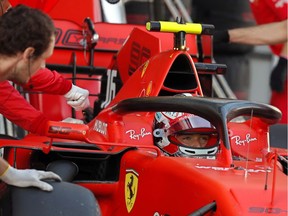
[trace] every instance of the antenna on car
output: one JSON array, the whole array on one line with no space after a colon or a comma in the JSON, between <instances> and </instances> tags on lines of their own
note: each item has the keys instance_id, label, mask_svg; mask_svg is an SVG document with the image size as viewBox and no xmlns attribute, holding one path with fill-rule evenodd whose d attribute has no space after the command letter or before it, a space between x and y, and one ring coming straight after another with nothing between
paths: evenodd
<instances>
[{"instance_id":1,"label":"antenna on car","mask_svg":"<svg viewBox=\"0 0 288 216\"><path fill-rule=\"evenodd\" d=\"M250 142L247 143L248 147L247 145L248 149L247 147L246 160L245 174L245 178L247 178L248 174L248 159L250 151ZM253 112L253 108L251 111L250 120L250 124L249 129L251 134L252 128L252 124Z\"/></svg>"}]
</instances>

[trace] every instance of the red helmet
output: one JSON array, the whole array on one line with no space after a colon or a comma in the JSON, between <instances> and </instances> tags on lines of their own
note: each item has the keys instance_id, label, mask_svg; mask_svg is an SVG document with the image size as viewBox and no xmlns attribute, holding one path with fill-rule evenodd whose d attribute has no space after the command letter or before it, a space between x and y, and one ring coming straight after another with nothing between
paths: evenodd
<instances>
[{"instance_id":1,"label":"red helmet","mask_svg":"<svg viewBox=\"0 0 288 216\"><path fill-rule=\"evenodd\" d=\"M172 156L191 157L206 157L208 158L212 156L214 157L218 150L218 145L219 141L218 134L214 126L208 121L198 116L192 114L177 112L157 112L155 115L153 133L154 139L154 143L165 153Z\"/></svg>"}]
</instances>

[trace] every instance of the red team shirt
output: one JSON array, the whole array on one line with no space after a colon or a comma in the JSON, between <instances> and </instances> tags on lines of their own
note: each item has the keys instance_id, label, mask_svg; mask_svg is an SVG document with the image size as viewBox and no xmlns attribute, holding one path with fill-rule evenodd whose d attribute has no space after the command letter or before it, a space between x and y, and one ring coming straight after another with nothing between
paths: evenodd
<instances>
[{"instance_id":1,"label":"red team shirt","mask_svg":"<svg viewBox=\"0 0 288 216\"><path fill-rule=\"evenodd\" d=\"M35 109L31 104L27 102L19 92L7 81L2 81L4 82L0 82L0 113L12 122L16 124L26 130L36 134L44 135L48 119L47 119L43 113ZM51 71L45 68L38 70L36 74L30 79L29 83L23 86L24 89L31 90L31 86L34 91L42 91L46 93L64 95L71 89L72 85L71 81L66 80L63 76L58 73L54 71Z\"/></svg>"},{"instance_id":2,"label":"red team shirt","mask_svg":"<svg viewBox=\"0 0 288 216\"><path fill-rule=\"evenodd\" d=\"M250 0L251 8L253 12L255 19L258 24L262 24L282 21L287 19L287 8L288 0ZM273 91L271 97L271 102L270 100L271 105L273 105L279 108L282 112L283 117L282 115L281 123L286 123L287 125L287 77L286 79L284 91L280 93L278 92ZM269 46L274 54L279 56L280 53L283 47L283 44L279 44L275 45ZM281 56L283 57L287 59L287 56Z\"/></svg>"},{"instance_id":3,"label":"red team shirt","mask_svg":"<svg viewBox=\"0 0 288 216\"><path fill-rule=\"evenodd\" d=\"M0 114L19 126L28 131L42 135L44 134L48 120L43 113L34 108L31 104L27 102L19 92L7 81L2 81L4 82L0 82ZM28 84L22 86L24 89L29 90L33 89L33 91L42 91L46 93L64 95L71 89L72 85L71 81L66 80L63 76L56 72L45 69L40 69L30 80ZM47 12L59 1L57 0L13 0L9 1L7 0L3 0L2 4L3 8L3 11L6 11L11 5L14 6L21 3L26 4L31 7L37 8Z\"/></svg>"}]
</instances>

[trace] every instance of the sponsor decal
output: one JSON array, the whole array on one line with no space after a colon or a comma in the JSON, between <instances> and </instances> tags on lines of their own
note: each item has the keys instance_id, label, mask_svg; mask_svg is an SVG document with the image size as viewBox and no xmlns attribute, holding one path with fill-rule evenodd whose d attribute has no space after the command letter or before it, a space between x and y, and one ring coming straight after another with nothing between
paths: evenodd
<instances>
[{"instance_id":1,"label":"sponsor decal","mask_svg":"<svg viewBox=\"0 0 288 216\"><path fill-rule=\"evenodd\" d=\"M245 146L245 145L250 143L251 142L257 141L257 138L250 137L252 136L248 133L247 135L246 133L245 139L241 139L241 137L237 135L236 135L232 137L231 136L231 140L234 140L236 145Z\"/></svg>"},{"instance_id":2,"label":"sponsor decal","mask_svg":"<svg viewBox=\"0 0 288 216\"><path fill-rule=\"evenodd\" d=\"M103 122L99 120L96 120L93 129L94 130L104 135L108 134L107 133L107 123Z\"/></svg>"},{"instance_id":3,"label":"sponsor decal","mask_svg":"<svg viewBox=\"0 0 288 216\"><path fill-rule=\"evenodd\" d=\"M138 185L138 176L139 176L137 172L131 169L127 169L126 171L125 182L125 197L126 207L129 214L133 208L134 205L136 200Z\"/></svg>"},{"instance_id":4,"label":"sponsor decal","mask_svg":"<svg viewBox=\"0 0 288 216\"><path fill-rule=\"evenodd\" d=\"M249 207L248 211L249 213L253 213L258 215L259 213L264 214L273 214L273 215L277 214L286 213L288 212L287 209L276 208L272 208L258 207Z\"/></svg>"},{"instance_id":5,"label":"sponsor decal","mask_svg":"<svg viewBox=\"0 0 288 216\"><path fill-rule=\"evenodd\" d=\"M141 77L142 79L146 71L149 64L149 60L147 60L143 66L141 74Z\"/></svg>"},{"instance_id":6,"label":"sponsor decal","mask_svg":"<svg viewBox=\"0 0 288 216\"><path fill-rule=\"evenodd\" d=\"M139 140L144 137L152 134L150 133L152 132L146 131L146 129L145 128L141 128L140 132L138 133L134 130L133 129L129 130L126 131L126 134L128 134L130 138L130 139L135 140Z\"/></svg>"},{"instance_id":7,"label":"sponsor decal","mask_svg":"<svg viewBox=\"0 0 288 216\"><path fill-rule=\"evenodd\" d=\"M126 38L122 38L106 37L99 37L99 42L101 42L105 44L110 44L110 43L118 45L121 45L125 42Z\"/></svg>"},{"instance_id":8,"label":"sponsor decal","mask_svg":"<svg viewBox=\"0 0 288 216\"><path fill-rule=\"evenodd\" d=\"M199 169L207 169L207 170L209 169L217 171L227 171L232 170L235 168L222 167L206 166L202 166L196 165L195 167ZM245 170L248 172L253 173L257 173L264 172L262 173L271 172L271 170L259 169L242 169Z\"/></svg>"},{"instance_id":9,"label":"sponsor decal","mask_svg":"<svg viewBox=\"0 0 288 216\"><path fill-rule=\"evenodd\" d=\"M76 48L80 48L82 49L86 42L82 30L69 29L64 32L64 36L62 41L62 45ZM108 44L121 45L125 42L126 38L105 37L99 37L98 43L104 44ZM63 31L65 31L65 29L62 30L62 29L57 28L56 31L56 38L57 46Z\"/></svg>"},{"instance_id":10,"label":"sponsor decal","mask_svg":"<svg viewBox=\"0 0 288 216\"><path fill-rule=\"evenodd\" d=\"M151 94L153 82L151 81L150 81L147 87L146 91L146 95L144 96L149 96Z\"/></svg>"},{"instance_id":11,"label":"sponsor decal","mask_svg":"<svg viewBox=\"0 0 288 216\"><path fill-rule=\"evenodd\" d=\"M78 48L83 48L83 36L82 31L78 30L67 30L62 41L62 43L64 46L68 46Z\"/></svg>"},{"instance_id":12,"label":"sponsor decal","mask_svg":"<svg viewBox=\"0 0 288 216\"><path fill-rule=\"evenodd\" d=\"M140 93L139 97L144 97L146 94L146 90L144 89L142 89Z\"/></svg>"},{"instance_id":13,"label":"sponsor decal","mask_svg":"<svg viewBox=\"0 0 288 216\"><path fill-rule=\"evenodd\" d=\"M146 97L150 95L152 91L153 82L151 81L150 81L147 86L145 90L145 88L142 89L139 95L139 97Z\"/></svg>"},{"instance_id":14,"label":"sponsor decal","mask_svg":"<svg viewBox=\"0 0 288 216\"><path fill-rule=\"evenodd\" d=\"M81 134L85 135L86 133L86 131L79 130L75 130L69 127L53 126L49 126L48 131L48 133L57 134L65 134L67 135L72 133L77 134Z\"/></svg>"},{"instance_id":15,"label":"sponsor decal","mask_svg":"<svg viewBox=\"0 0 288 216\"><path fill-rule=\"evenodd\" d=\"M174 119L180 117L184 115L184 113L180 112L162 112L162 114L171 119Z\"/></svg>"}]
</instances>

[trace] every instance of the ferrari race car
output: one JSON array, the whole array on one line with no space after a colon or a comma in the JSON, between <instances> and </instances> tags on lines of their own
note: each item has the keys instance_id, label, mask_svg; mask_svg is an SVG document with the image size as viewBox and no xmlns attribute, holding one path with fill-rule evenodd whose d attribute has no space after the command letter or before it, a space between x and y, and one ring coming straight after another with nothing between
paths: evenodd
<instances>
[{"instance_id":1,"label":"ferrari race car","mask_svg":"<svg viewBox=\"0 0 288 216\"><path fill-rule=\"evenodd\" d=\"M213 34L213 26L193 23L184 23L181 19L174 22L151 21L145 26L126 26L125 42L117 52L116 56L106 53L111 63L100 62L94 65L94 48L93 39L97 32L105 32L102 27L114 24L94 24L85 18L90 48L89 57L91 64L78 66L76 56L81 52L85 56L82 50L74 48L80 44L67 40L75 38L79 31L66 31L58 34L58 41L72 47L77 51L71 53L72 66L65 55L52 64L53 58L48 66L65 71L74 70L80 74L72 73L83 82L87 79L81 75L99 76L95 91L100 92L91 115L85 110L86 125L55 121L48 123L46 136L30 134L20 139L3 136L0 145L3 150L5 159L12 165L20 169L28 168L50 170L62 176L62 182L50 182L55 188L50 194L34 188L16 188L0 183L0 207L2 215L24 216L36 215L48 216L73 215L138 215L169 216L178 215L287 215L287 149L271 148L269 141L269 127L279 121L281 113L278 109L269 105L240 100L217 98L213 98L212 83L212 75L225 72L225 66L211 63L211 39L209 35ZM208 147L189 148L180 143L175 134L179 132L196 133L209 135ZM189 121L171 123L169 128L161 127L156 122L158 113L164 114L172 120L176 117L189 116ZM193 117L197 117L200 122L211 127L195 127ZM121 86L117 90L115 82L120 74ZM75 24L66 23L61 30ZM203 35L201 44L198 39L196 35ZM56 48L56 54L64 51ZM183 126L190 126L185 132ZM102 80L103 71L106 78ZM103 88L105 93L102 99Z\"/></svg>"}]
</instances>

